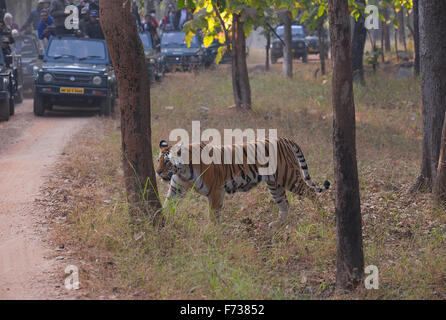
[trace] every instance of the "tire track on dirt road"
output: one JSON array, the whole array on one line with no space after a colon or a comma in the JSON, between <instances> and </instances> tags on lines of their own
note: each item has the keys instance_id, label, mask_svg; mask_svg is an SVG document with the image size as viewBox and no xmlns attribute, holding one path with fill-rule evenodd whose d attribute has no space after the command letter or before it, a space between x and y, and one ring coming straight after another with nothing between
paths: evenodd
<instances>
[{"instance_id":1,"label":"tire track on dirt road","mask_svg":"<svg viewBox=\"0 0 446 320\"><path fill-rule=\"evenodd\" d=\"M62 114L55 112L45 117L34 117L32 110L32 100L25 100L23 104L19 105L15 116L8 122L0 122L0 299L69 299L75 297L64 288L64 272L67 262L55 260L56 252L48 243L45 216L34 203L40 188L56 163L66 143L89 122L88 114Z\"/></svg>"}]
</instances>

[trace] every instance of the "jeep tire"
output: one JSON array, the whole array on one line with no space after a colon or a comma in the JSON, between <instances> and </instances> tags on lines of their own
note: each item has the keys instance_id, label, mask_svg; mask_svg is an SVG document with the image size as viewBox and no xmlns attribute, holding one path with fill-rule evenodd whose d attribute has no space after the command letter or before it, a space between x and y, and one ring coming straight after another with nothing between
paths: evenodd
<instances>
[{"instance_id":1,"label":"jeep tire","mask_svg":"<svg viewBox=\"0 0 446 320\"><path fill-rule=\"evenodd\" d=\"M23 86L18 90L16 98L16 102L20 104L21 103L23 102L24 91Z\"/></svg>"},{"instance_id":2,"label":"jeep tire","mask_svg":"<svg viewBox=\"0 0 446 320\"><path fill-rule=\"evenodd\" d=\"M108 97L106 97L101 101L100 108L100 115L108 117L112 112L113 107L113 103L112 98Z\"/></svg>"},{"instance_id":3,"label":"jeep tire","mask_svg":"<svg viewBox=\"0 0 446 320\"><path fill-rule=\"evenodd\" d=\"M44 97L35 91L34 96L34 101L33 110L35 115L38 116L43 116L45 111Z\"/></svg>"},{"instance_id":4,"label":"jeep tire","mask_svg":"<svg viewBox=\"0 0 446 320\"><path fill-rule=\"evenodd\" d=\"M276 64L277 62L277 58L275 56L271 55L271 62L272 64Z\"/></svg>"},{"instance_id":5,"label":"jeep tire","mask_svg":"<svg viewBox=\"0 0 446 320\"><path fill-rule=\"evenodd\" d=\"M9 107L11 117L13 114L14 116L15 110L15 102L14 97L10 97L9 100Z\"/></svg>"},{"instance_id":6,"label":"jeep tire","mask_svg":"<svg viewBox=\"0 0 446 320\"><path fill-rule=\"evenodd\" d=\"M10 112L9 97L5 98L7 99L1 100L0 101L0 120L7 121L9 120L10 116Z\"/></svg>"}]
</instances>

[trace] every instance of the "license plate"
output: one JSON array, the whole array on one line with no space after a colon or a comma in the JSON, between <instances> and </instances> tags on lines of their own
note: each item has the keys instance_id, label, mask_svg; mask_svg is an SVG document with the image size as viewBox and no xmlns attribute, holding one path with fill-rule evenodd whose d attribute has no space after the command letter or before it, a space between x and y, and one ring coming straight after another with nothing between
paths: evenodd
<instances>
[{"instance_id":1,"label":"license plate","mask_svg":"<svg viewBox=\"0 0 446 320\"><path fill-rule=\"evenodd\" d=\"M82 88L60 88L60 93L64 93L79 94L84 94L84 89Z\"/></svg>"}]
</instances>

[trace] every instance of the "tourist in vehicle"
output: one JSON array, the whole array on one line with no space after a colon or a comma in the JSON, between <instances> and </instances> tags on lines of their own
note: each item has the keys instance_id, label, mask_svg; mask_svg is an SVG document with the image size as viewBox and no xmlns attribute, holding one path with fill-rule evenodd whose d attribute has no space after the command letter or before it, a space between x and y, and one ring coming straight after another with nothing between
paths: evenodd
<instances>
[{"instance_id":1,"label":"tourist in vehicle","mask_svg":"<svg viewBox=\"0 0 446 320\"><path fill-rule=\"evenodd\" d=\"M14 30L19 30L19 28L18 24L13 21L13 15L10 13L6 13L4 16L4 20L5 24L11 31Z\"/></svg>"},{"instance_id":2,"label":"tourist in vehicle","mask_svg":"<svg viewBox=\"0 0 446 320\"><path fill-rule=\"evenodd\" d=\"M53 18L49 15L47 10L43 9L40 13L41 22L40 23L38 29L38 38L41 40L45 39L49 39L52 35L55 35L55 29L54 25Z\"/></svg>"},{"instance_id":3,"label":"tourist in vehicle","mask_svg":"<svg viewBox=\"0 0 446 320\"><path fill-rule=\"evenodd\" d=\"M85 36L88 38L104 39L104 35L99 21L99 16L98 11L94 10L90 11L90 17L89 21L86 25L86 32Z\"/></svg>"},{"instance_id":4,"label":"tourist in vehicle","mask_svg":"<svg viewBox=\"0 0 446 320\"><path fill-rule=\"evenodd\" d=\"M11 51L9 38L7 36L3 36L1 45L2 51L4 57L11 55L12 51Z\"/></svg>"},{"instance_id":5,"label":"tourist in vehicle","mask_svg":"<svg viewBox=\"0 0 446 320\"><path fill-rule=\"evenodd\" d=\"M173 5L171 4L169 4L166 10L165 16L164 17L161 22L161 29L164 31L170 31L175 30L175 9Z\"/></svg>"},{"instance_id":6,"label":"tourist in vehicle","mask_svg":"<svg viewBox=\"0 0 446 320\"><path fill-rule=\"evenodd\" d=\"M159 44L159 37L157 31L157 30L159 26L158 22L156 18L155 12L152 11L151 13L146 15L145 18L144 31L145 31L149 32L151 36L154 43L155 44Z\"/></svg>"},{"instance_id":7,"label":"tourist in vehicle","mask_svg":"<svg viewBox=\"0 0 446 320\"><path fill-rule=\"evenodd\" d=\"M12 30L7 26L6 25L3 20L0 20L0 36L5 36L9 38L9 41L11 44L14 43L14 39L12 35Z\"/></svg>"},{"instance_id":8,"label":"tourist in vehicle","mask_svg":"<svg viewBox=\"0 0 446 320\"><path fill-rule=\"evenodd\" d=\"M33 30L37 31L41 20L40 17L40 11L43 9L48 9L50 5L50 0L39 0L36 9L32 10L27 19L20 30L21 32L25 31L28 26L32 26Z\"/></svg>"},{"instance_id":9,"label":"tourist in vehicle","mask_svg":"<svg viewBox=\"0 0 446 320\"><path fill-rule=\"evenodd\" d=\"M88 22L89 22L90 18L90 14L89 10L87 6L84 6L80 12L79 31L83 36L87 35L87 30L86 30Z\"/></svg>"},{"instance_id":10,"label":"tourist in vehicle","mask_svg":"<svg viewBox=\"0 0 446 320\"><path fill-rule=\"evenodd\" d=\"M36 36L35 35L33 32L32 26L30 25L26 25L28 26L25 26L21 32L22 32L22 35L32 35ZM39 22L40 24L40 19Z\"/></svg>"},{"instance_id":11,"label":"tourist in vehicle","mask_svg":"<svg viewBox=\"0 0 446 320\"><path fill-rule=\"evenodd\" d=\"M55 35L62 35L72 33L72 31L65 28L65 21L68 14L65 13L65 9L67 5L69 5L73 3L73 1L59 0L52 0L51 5L49 11L50 16L53 18L53 22L55 27Z\"/></svg>"},{"instance_id":12,"label":"tourist in vehicle","mask_svg":"<svg viewBox=\"0 0 446 320\"><path fill-rule=\"evenodd\" d=\"M89 9L90 11L94 10L99 11L99 0L89 0Z\"/></svg>"},{"instance_id":13,"label":"tourist in vehicle","mask_svg":"<svg viewBox=\"0 0 446 320\"><path fill-rule=\"evenodd\" d=\"M177 17L174 21L178 21L178 26L177 24L176 29L181 30L183 29L183 26L187 21L192 20L193 16L192 15L187 7L183 7L182 9L177 11Z\"/></svg>"}]
</instances>

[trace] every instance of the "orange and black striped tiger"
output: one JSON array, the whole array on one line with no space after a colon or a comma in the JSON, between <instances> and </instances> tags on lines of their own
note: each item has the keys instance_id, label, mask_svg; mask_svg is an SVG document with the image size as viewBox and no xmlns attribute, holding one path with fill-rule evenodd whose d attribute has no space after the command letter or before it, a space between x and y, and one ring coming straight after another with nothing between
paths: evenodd
<instances>
[{"instance_id":1,"label":"orange and black striped tiger","mask_svg":"<svg viewBox=\"0 0 446 320\"><path fill-rule=\"evenodd\" d=\"M289 204L286 194L287 190L297 194L312 197L329 189L330 181L325 181L324 188L316 187L310 177L306 160L299 146L292 140L285 138L279 138L275 141L277 167L272 175L260 175L259 170L267 166L263 160L255 157L255 163L248 161L248 152L254 148L263 147L267 158L271 153L272 144L269 139L236 145L220 146L213 146L207 150L212 157L214 151L223 160L218 164L206 164L201 161L197 164L193 164L190 160L186 165L181 158L181 145L177 144L171 147L165 140L160 142L160 153L157 159L157 166L156 171L163 181L171 182L166 200L178 198L193 187L198 193L207 197L211 211L218 219L223 203L224 197L226 193L244 192L248 191L263 181L267 183L270 193L279 207L280 219L275 223L280 224L285 220L289 210ZM192 159L192 150L194 145L190 144L185 148L189 153L189 159ZM238 150L243 156L243 161L234 161ZM224 157L231 155L233 161L229 164L225 164ZM198 146L200 152L206 147L207 143L202 143Z\"/></svg>"}]
</instances>

